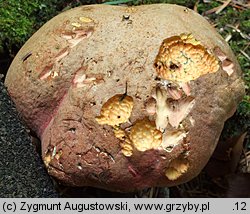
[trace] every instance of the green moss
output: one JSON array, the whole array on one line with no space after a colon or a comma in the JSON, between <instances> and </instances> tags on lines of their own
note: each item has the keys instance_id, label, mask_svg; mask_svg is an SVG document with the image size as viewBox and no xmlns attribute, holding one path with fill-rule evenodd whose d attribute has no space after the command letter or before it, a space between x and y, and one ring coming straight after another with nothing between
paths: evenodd
<instances>
[{"instance_id":1,"label":"green moss","mask_svg":"<svg viewBox=\"0 0 250 214\"><path fill-rule=\"evenodd\" d=\"M248 20L246 20L242 21L241 26L242 24L242 29L247 32L249 32L250 30L250 19ZM249 16L250 18L250 13Z\"/></svg>"},{"instance_id":2,"label":"green moss","mask_svg":"<svg viewBox=\"0 0 250 214\"><path fill-rule=\"evenodd\" d=\"M10 50L13 44L19 46L26 41L28 37L33 31L33 27L35 19L35 15L31 13L40 7L37 1L29 2L31 1L20 1L11 0L7 1L1 1L0 4L0 33L1 31L0 38L0 46L2 46L7 45Z\"/></svg>"},{"instance_id":3,"label":"green moss","mask_svg":"<svg viewBox=\"0 0 250 214\"><path fill-rule=\"evenodd\" d=\"M176 4L181 5L192 8L195 5L196 1L197 0L106 0L105 3L106 4L122 4L126 3L130 5L135 5L150 4L163 3Z\"/></svg>"},{"instance_id":4,"label":"green moss","mask_svg":"<svg viewBox=\"0 0 250 214\"><path fill-rule=\"evenodd\" d=\"M175 4L182 5L187 7L191 7L194 6L194 5L196 1L197 0L143 0L141 1L137 1L139 5L140 4L146 4L161 3L166 3Z\"/></svg>"},{"instance_id":5,"label":"green moss","mask_svg":"<svg viewBox=\"0 0 250 214\"><path fill-rule=\"evenodd\" d=\"M208 3L210 4L202 3L200 2L199 4L198 2L197 9L200 14L202 14L211 9L217 7L221 5L219 2L215 1L211 1L211 2Z\"/></svg>"},{"instance_id":6,"label":"green moss","mask_svg":"<svg viewBox=\"0 0 250 214\"><path fill-rule=\"evenodd\" d=\"M0 50L7 49L10 53L15 52L14 49L19 49L23 44L39 27L58 13L60 12L59 5L62 5L66 2L62 0L32 0L34 1L26 0L0 0L0 33L1 31L0 38Z\"/></svg>"}]
</instances>

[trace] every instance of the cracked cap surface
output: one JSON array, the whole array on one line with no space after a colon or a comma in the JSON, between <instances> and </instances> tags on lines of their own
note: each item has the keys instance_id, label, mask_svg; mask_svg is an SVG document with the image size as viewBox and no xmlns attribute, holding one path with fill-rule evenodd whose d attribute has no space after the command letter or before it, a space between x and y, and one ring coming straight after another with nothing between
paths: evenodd
<instances>
[{"instance_id":1,"label":"cracked cap surface","mask_svg":"<svg viewBox=\"0 0 250 214\"><path fill-rule=\"evenodd\" d=\"M219 69L219 65L217 59L211 54L207 51L205 47L201 45L199 41L194 38L191 34L182 34L179 36L173 36L168 38L164 40L161 46L158 54L155 61L154 65L156 69L158 76L164 79L181 82L187 82L191 80L197 79L199 77L208 73L214 73Z\"/></svg>"}]
</instances>

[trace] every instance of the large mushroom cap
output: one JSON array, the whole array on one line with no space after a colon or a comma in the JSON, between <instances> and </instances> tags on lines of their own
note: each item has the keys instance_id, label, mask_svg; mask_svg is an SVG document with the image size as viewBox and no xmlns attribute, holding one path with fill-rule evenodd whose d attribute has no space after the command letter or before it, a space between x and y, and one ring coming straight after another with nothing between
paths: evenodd
<instances>
[{"instance_id":1,"label":"large mushroom cap","mask_svg":"<svg viewBox=\"0 0 250 214\"><path fill-rule=\"evenodd\" d=\"M76 186L93 186L118 191L131 191L153 186L172 186L188 181L197 175L205 165L213 152L226 119L231 116L244 93L244 85L240 77L241 70L229 46L208 22L194 11L180 6L164 4L124 7L101 5L82 6L62 13L52 19L34 34L20 50L9 69L5 83L23 119L32 130L36 132L42 142L42 156L49 173L65 184Z\"/></svg>"}]
</instances>

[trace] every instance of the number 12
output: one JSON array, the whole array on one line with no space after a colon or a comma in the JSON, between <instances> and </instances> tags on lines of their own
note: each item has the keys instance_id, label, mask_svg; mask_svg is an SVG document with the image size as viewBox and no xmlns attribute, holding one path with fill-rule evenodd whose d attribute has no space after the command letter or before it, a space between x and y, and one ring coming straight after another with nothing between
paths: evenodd
<instances>
[{"instance_id":1,"label":"number 12","mask_svg":"<svg viewBox=\"0 0 250 214\"><path fill-rule=\"evenodd\" d=\"M246 202L239 202L241 203L237 202L235 204L236 206L236 210L246 210Z\"/></svg>"}]
</instances>

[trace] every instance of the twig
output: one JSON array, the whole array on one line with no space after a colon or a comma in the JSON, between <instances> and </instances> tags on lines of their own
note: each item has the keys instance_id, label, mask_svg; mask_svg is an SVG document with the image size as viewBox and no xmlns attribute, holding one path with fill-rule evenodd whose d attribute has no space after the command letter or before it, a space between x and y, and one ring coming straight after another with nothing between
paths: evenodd
<instances>
[{"instance_id":1,"label":"twig","mask_svg":"<svg viewBox=\"0 0 250 214\"><path fill-rule=\"evenodd\" d=\"M241 32L241 30L234 26L232 25L228 24L225 26L233 29L240 34L243 39L247 39L250 40L250 36L246 35L246 34Z\"/></svg>"},{"instance_id":2,"label":"twig","mask_svg":"<svg viewBox=\"0 0 250 214\"><path fill-rule=\"evenodd\" d=\"M214 13L218 14L224 9L228 6L231 1L232 0L227 0L225 3L223 0L223 4L217 7L215 7L205 12L204 14L207 15Z\"/></svg>"},{"instance_id":3,"label":"twig","mask_svg":"<svg viewBox=\"0 0 250 214\"><path fill-rule=\"evenodd\" d=\"M235 4L239 5L243 7L250 8L250 5L249 0L247 4L244 4L238 1L234 0L232 2Z\"/></svg>"},{"instance_id":4,"label":"twig","mask_svg":"<svg viewBox=\"0 0 250 214\"><path fill-rule=\"evenodd\" d=\"M149 198L153 198L154 194L154 187L153 187L151 188L150 189L149 194Z\"/></svg>"},{"instance_id":5,"label":"twig","mask_svg":"<svg viewBox=\"0 0 250 214\"><path fill-rule=\"evenodd\" d=\"M225 41L228 42L229 42L229 40L233 37L231 36L233 35L229 34L225 37Z\"/></svg>"},{"instance_id":6,"label":"twig","mask_svg":"<svg viewBox=\"0 0 250 214\"><path fill-rule=\"evenodd\" d=\"M218 14L230 4L231 0L228 0L222 4L215 13Z\"/></svg>"},{"instance_id":7,"label":"twig","mask_svg":"<svg viewBox=\"0 0 250 214\"><path fill-rule=\"evenodd\" d=\"M245 9L250 8L250 3L244 4L235 0L231 0L230 5L239 9ZM226 1L224 0L217 0L215 1L223 3Z\"/></svg>"},{"instance_id":8,"label":"twig","mask_svg":"<svg viewBox=\"0 0 250 214\"><path fill-rule=\"evenodd\" d=\"M242 50L239 51L250 61L250 57L247 53Z\"/></svg>"},{"instance_id":9,"label":"twig","mask_svg":"<svg viewBox=\"0 0 250 214\"><path fill-rule=\"evenodd\" d=\"M193 10L196 12L198 12L198 5L200 2L201 1L197 0L194 6Z\"/></svg>"},{"instance_id":10,"label":"twig","mask_svg":"<svg viewBox=\"0 0 250 214\"><path fill-rule=\"evenodd\" d=\"M218 7L216 7L211 9L204 12L204 15L209 15L217 11L220 6Z\"/></svg>"}]
</instances>

